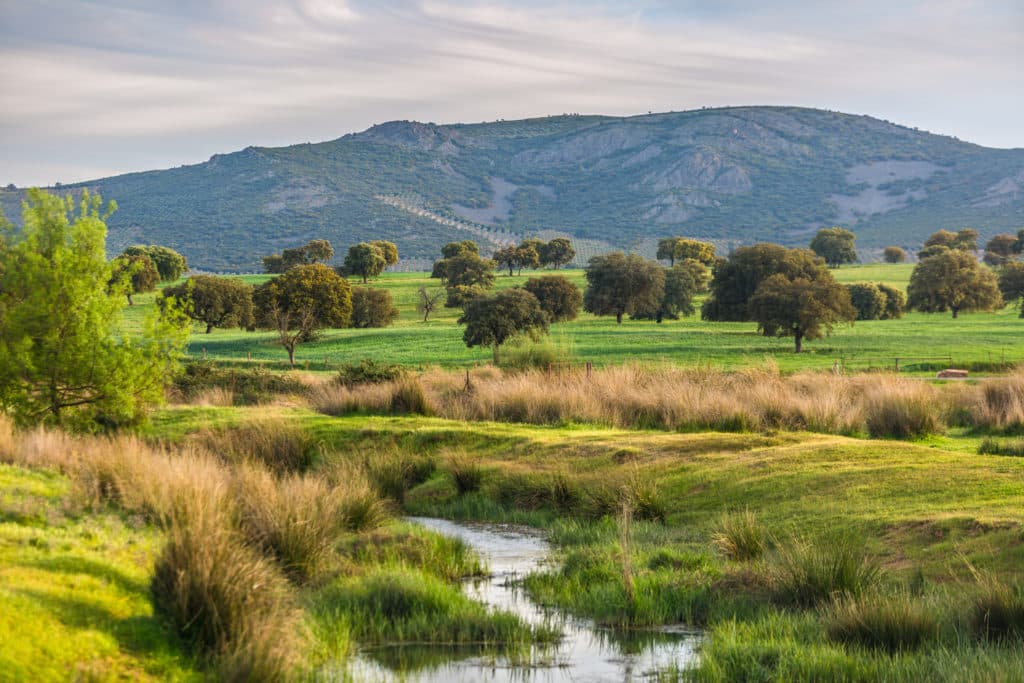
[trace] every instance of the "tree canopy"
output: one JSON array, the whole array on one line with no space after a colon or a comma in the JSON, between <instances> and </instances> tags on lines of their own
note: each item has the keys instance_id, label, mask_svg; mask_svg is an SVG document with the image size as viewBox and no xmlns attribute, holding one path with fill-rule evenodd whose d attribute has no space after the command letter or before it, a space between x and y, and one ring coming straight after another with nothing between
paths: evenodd
<instances>
[{"instance_id":1,"label":"tree canopy","mask_svg":"<svg viewBox=\"0 0 1024 683\"><path fill-rule=\"evenodd\" d=\"M941 229L933 233L924 243L922 250L918 252L918 258L922 260L939 253L944 249L953 249L970 252L975 252L978 248L978 234L976 230L969 228L965 228L955 232Z\"/></svg>"},{"instance_id":2,"label":"tree canopy","mask_svg":"<svg viewBox=\"0 0 1024 683\"><path fill-rule=\"evenodd\" d=\"M841 227L821 228L812 240L809 246L812 251L823 259L829 267L838 267L843 264L856 262L858 258L855 246L856 237L854 233Z\"/></svg>"},{"instance_id":3,"label":"tree canopy","mask_svg":"<svg viewBox=\"0 0 1024 683\"><path fill-rule=\"evenodd\" d=\"M316 263L325 263L334 257L334 249L328 240L320 239L313 239L303 246L285 249L279 254L267 256L262 259L265 272L273 274L280 274L297 265L308 265Z\"/></svg>"},{"instance_id":4,"label":"tree canopy","mask_svg":"<svg viewBox=\"0 0 1024 683\"><path fill-rule=\"evenodd\" d=\"M800 276L792 279L780 273L768 277L760 284L750 302L750 310L761 332L767 336L790 336L794 338L795 352L801 354L803 339L813 340L830 333L835 324L854 321L857 313L850 302L850 297L846 288L840 284L824 269L819 269L811 278Z\"/></svg>"},{"instance_id":5,"label":"tree canopy","mask_svg":"<svg viewBox=\"0 0 1024 683\"><path fill-rule=\"evenodd\" d=\"M709 297L701 308L702 320L728 322L753 321L748 303L762 281L774 274L784 274L790 279L801 277L813 279L821 268L822 262L812 251L804 249L788 249L777 244L763 243L757 245L740 247L733 251L727 260L717 262L714 268Z\"/></svg>"},{"instance_id":6,"label":"tree canopy","mask_svg":"<svg viewBox=\"0 0 1024 683\"><path fill-rule=\"evenodd\" d=\"M570 263L576 257L576 252L568 238L555 238L544 244L539 247L539 255L540 265L547 267L550 266L556 269L563 265Z\"/></svg>"},{"instance_id":7,"label":"tree canopy","mask_svg":"<svg viewBox=\"0 0 1024 683\"><path fill-rule=\"evenodd\" d=\"M584 296L584 309L596 315L614 315L620 325L624 314L631 314L638 310L657 309L664 295L665 279L664 269L655 261L649 261L635 254L626 255L621 252L614 252L606 255L593 257L589 260L585 275L588 284Z\"/></svg>"},{"instance_id":8,"label":"tree canopy","mask_svg":"<svg viewBox=\"0 0 1024 683\"><path fill-rule=\"evenodd\" d=\"M155 291L161 277L151 258L146 253L134 253L130 255L126 253L121 255L112 262L111 286L123 284L129 306L134 304L133 295Z\"/></svg>"},{"instance_id":9,"label":"tree canopy","mask_svg":"<svg viewBox=\"0 0 1024 683\"><path fill-rule=\"evenodd\" d=\"M153 263L159 275L160 282L173 282L182 276L189 268L185 257L169 247L158 245L134 245L124 249L123 256L148 256Z\"/></svg>"},{"instance_id":10,"label":"tree canopy","mask_svg":"<svg viewBox=\"0 0 1024 683\"><path fill-rule=\"evenodd\" d=\"M188 334L188 321L174 305L161 316L155 311L144 319L141 335L125 334L120 322L128 283L123 278L111 285L114 265L105 259L106 217L116 207L112 202L104 213L100 197L84 191L78 204L70 197L62 198L35 189L29 191L23 209L23 227L0 226L0 325L0 405L21 425L45 423L94 431L141 420L148 406L162 401L166 382L175 374Z\"/></svg>"},{"instance_id":11,"label":"tree canopy","mask_svg":"<svg viewBox=\"0 0 1024 683\"><path fill-rule=\"evenodd\" d=\"M350 285L332 269L323 264L293 266L283 274L264 283L254 289L253 298L258 326L277 332L279 342L288 352L290 364L294 366L295 349L302 342L315 340L318 331L324 328L340 328L348 325L352 310Z\"/></svg>"},{"instance_id":12,"label":"tree canopy","mask_svg":"<svg viewBox=\"0 0 1024 683\"><path fill-rule=\"evenodd\" d=\"M400 313L393 302L391 294L388 290L363 287L354 287L351 294L352 308L350 326L354 328L379 328L386 327L399 317Z\"/></svg>"},{"instance_id":13,"label":"tree canopy","mask_svg":"<svg viewBox=\"0 0 1024 683\"><path fill-rule=\"evenodd\" d=\"M369 243L380 249L385 259L387 266L392 266L397 264L399 260L399 255L397 247L393 242L382 240L374 240Z\"/></svg>"},{"instance_id":14,"label":"tree canopy","mask_svg":"<svg viewBox=\"0 0 1024 683\"><path fill-rule=\"evenodd\" d=\"M501 345L514 338L524 334L535 337L547 332L549 319L534 296L524 289L513 288L500 291L491 296L477 298L469 302L458 322L467 326L462 337L468 347L481 346L492 348L495 365L499 362L499 350Z\"/></svg>"},{"instance_id":15,"label":"tree canopy","mask_svg":"<svg viewBox=\"0 0 1024 683\"><path fill-rule=\"evenodd\" d=\"M696 295L706 291L710 275L704 264L694 259L687 258L664 270L665 282L663 295L656 309L639 308L630 316L635 319L653 319L660 323L664 318L677 319L681 316L692 315L695 311L693 303Z\"/></svg>"},{"instance_id":16,"label":"tree canopy","mask_svg":"<svg viewBox=\"0 0 1024 683\"><path fill-rule=\"evenodd\" d=\"M548 316L550 322L554 323L575 320L582 304L582 294L577 286L561 275L546 275L536 278L531 278L523 285L524 289L532 294L538 301L542 309Z\"/></svg>"},{"instance_id":17,"label":"tree canopy","mask_svg":"<svg viewBox=\"0 0 1024 683\"><path fill-rule=\"evenodd\" d=\"M482 295L494 285L495 277L494 269L495 265L493 260L480 258L476 253L465 251L453 257L446 259L447 295L446 306L452 308L462 307L470 300Z\"/></svg>"},{"instance_id":18,"label":"tree canopy","mask_svg":"<svg viewBox=\"0 0 1024 683\"><path fill-rule=\"evenodd\" d=\"M371 243L363 242L349 247L348 252L344 260L343 268L346 273L361 277L363 283L365 284L369 277L376 277L382 273L387 264L387 259L381 247Z\"/></svg>"},{"instance_id":19,"label":"tree canopy","mask_svg":"<svg viewBox=\"0 0 1024 683\"><path fill-rule=\"evenodd\" d=\"M252 286L237 278L202 275L193 275L180 285L163 288L162 297L156 301L162 306L172 298L185 304L185 312L189 317L206 325L206 333L211 333L214 328L225 328L234 327L249 329L255 325Z\"/></svg>"},{"instance_id":20,"label":"tree canopy","mask_svg":"<svg viewBox=\"0 0 1024 683\"><path fill-rule=\"evenodd\" d=\"M887 246L883 251L883 260L887 263L893 264L906 262L906 253L904 249L898 246Z\"/></svg>"},{"instance_id":21,"label":"tree canopy","mask_svg":"<svg viewBox=\"0 0 1024 683\"><path fill-rule=\"evenodd\" d=\"M998 278L998 286L1004 300L1008 302L1013 302L1024 298L1024 263L1015 261L1006 264L1000 271ZM1020 317L1024 318L1024 302L1022 302Z\"/></svg>"},{"instance_id":22,"label":"tree canopy","mask_svg":"<svg viewBox=\"0 0 1024 683\"><path fill-rule=\"evenodd\" d=\"M713 265L716 259L715 246L707 242L676 236L658 240L656 258L660 260L670 260L670 267L674 266L676 261L681 261L687 259L693 259L707 266Z\"/></svg>"},{"instance_id":23,"label":"tree canopy","mask_svg":"<svg viewBox=\"0 0 1024 683\"><path fill-rule=\"evenodd\" d=\"M986 264L993 266L1000 266L1014 259L1018 239L1016 236L1004 233L995 235L986 243L985 247L984 260Z\"/></svg>"},{"instance_id":24,"label":"tree canopy","mask_svg":"<svg viewBox=\"0 0 1024 683\"><path fill-rule=\"evenodd\" d=\"M907 307L922 312L940 312L951 311L954 319L961 312L996 309L1002 305L997 279L992 271L978 262L972 253L956 248L941 248L938 252L920 261L913 270L908 288Z\"/></svg>"}]
</instances>

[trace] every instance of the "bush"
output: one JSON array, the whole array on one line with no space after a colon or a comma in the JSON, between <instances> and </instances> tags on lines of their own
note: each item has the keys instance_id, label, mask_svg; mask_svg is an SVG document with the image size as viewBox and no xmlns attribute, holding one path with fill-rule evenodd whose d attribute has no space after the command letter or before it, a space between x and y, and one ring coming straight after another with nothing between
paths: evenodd
<instances>
[{"instance_id":1,"label":"bush","mask_svg":"<svg viewBox=\"0 0 1024 683\"><path fill-rule=\"evenodd\" d=\"M449 455L447 462L447 468L458 493L463 495L480 490L484 475L483 468L475 460L463 453Z\"/></svg>"},{"instance_id":2,"label":"bush","mask_svg":"<svg viewBox=\"0 0 1024 683\"><path fill-rule=\"evenodd\" d=\"M1019 457L1024 456L1024 441L1000 442L998 440L986 437L979 446L978 450L978 454L985 455L999 455Z\"/></svg>"},{"instance_id":3,"label":"bush","mask_svg":"<svg viewBox=\"0 0 1024 683\"><path fill-rule=\"evenodd\" d=\"M391 293L385 289L376 289L364 287L353 287L351 295L352 309L350 326L354 328L379 328L386 327L399 317L400 313L397 307L393 304Z\"/></svg>"},{"instance_id":4,"label":"bush","mask_svg":"<svg viewBox=\"0 0 1024 683\"><path fill-rule=\"evenodd\" d=\"M513 370L542 369L569 364L572 360L573 354L570 346L562 341L556 344L548 336L535 341L528 339L518 339L506 345L501 356L501 367Z\"/></svg>"},{"instance_id":5,"label":"bush","mask_svg":"<svg viewBox=\"0 0 1024 683\"><path fill-rule=\"evenodd\" d=\"M883 252L883 257L886 263L890 263L892 264L905 262L906 258L906 252L901 247L895 246L887 246Z\"/></svg>"},{"instance_id":6,"label":"bush","mask_svg":"<svg viewBox=\"0 0 1024 683\"><path fill-rule=\"evenodd\" d=\"M339 383L349 388L363 384L377 384L394 381L403 378L406 374L406 370L400 365L382 363L371 359L363 359L357 363L342 365L336 378Z\"/></svg>"},{"instance_id":7,"label":"bush","mask_svg":"<svg viewBox=\"0 0 1024 683\"><path fill-rule=\"evenodd\" d=\"M876 584L880 577L880 569L865 553L862 540L851 537L824 539L816 543L794 538L788 546L780 550L773 573L776 597L781 603L805 606L811 606L842 597L857 597Z\"/></svg>"},{"instance_id":8,"label":"bush","mask_svg":"<svg viewBox=\"0 0 1024 683\"><path fill-rule=\"evenodd\" d=\"M867 594L858 598L837 601L826 614L828 636L831 640L886 651L893 653L917 649L937 638L939 633L940 617L935 607L919 599L915 599L905 593L894 595Z\"/></svg>"},{"instance_id":9,"label":"bush","mask_svg":"<svg viewBox=\"0 0 1024 683\"><path fill-rule=\"evenodd\" d=\"M719 522L719 529L713 536L713 543L722 554L730 560L743 561L755 560L761 557L769 547L769 536L750 509L740 512L726 513Z\"/></svg>"},{"instance_id":10,"label":"bush","mask_svg":"<svg viewBox=\"0 0 1024 683\"><path fill-rule=\"evenodd\" d=\"M242 680L283 680L289 678L297 663L301 625L297 610L290 603L286 581L274 566L245 545L229 528L228 521L215 511L204 507L203 501L196 501L190 519L171 527L167 544L156 561L151 589L155 610L167 620L182 639L201 656L211 660L225 671L232 670L232 677Z\"/></svg>"},{"instance_id":11,"label":"bush","mask_svg":"<svg viewBox=\"0 0 1024 683\"><path fill-rule=\"evenodd\" d=\"M174 390L184 401L193 401L199 399L212 390L217 389L231 392L235 404L242 405L256 404L269 400L275 395L306 395L309 391L310 387L297 378L286 374L271 372L259 367L253 368L224 368L216 366L212 361L199 361L187 364L183 373L174 380Z\"/></svg>"},{"instance_id":12,"label":"bush","mask_svg":"<svg viewBox=\"0 0 1024 683\"><path fill-rule=\"evenodd\" d=\"M366 465L367 472L372 483L379 494L384 497L390 498L400 504L404 502L406 492L414 486L427 480L435 470L436 464L432 459L425 457L408 458L399 453L389 453L380 455L368 459Z\"/></svg>"},{"instance_id":13,"label":"bush","mask_svg":"<svg viewBox=\"0 0 1024 683\"><path fill-rule=\"evenodd\" d=\"M849 292L851 302L857 312L857 320L879 320L885 312L887 297L876 285L869 283L853 283L845 286Z\"/></svg>"}]
</instances>

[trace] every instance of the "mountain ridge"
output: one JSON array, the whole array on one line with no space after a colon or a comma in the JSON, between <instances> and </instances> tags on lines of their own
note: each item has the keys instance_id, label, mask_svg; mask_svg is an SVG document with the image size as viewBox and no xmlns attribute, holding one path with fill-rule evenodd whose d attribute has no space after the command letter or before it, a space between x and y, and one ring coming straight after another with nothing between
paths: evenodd
<instances>
[{"instance_id":1,"label":"mountain ridge","mask_svg":"<svg viewBox=\"0 0 1024 683\"><path fill-rule=\"evenodd\" d=\"M137 172L62 186L62 191L92 188L122 207L110 220L110 246L113 251L136 241L160 243L180 249L198 269L229 271L255 270L262 255L316 237L326 237L340 250L357 241L377 238L393 240L412 266L428 262L446 241L475 238L487 249L535 233L567 235L581 243L581 259L605 249L624 248L650 253L658 237L679 234L717 241L722 247L761 240L804 245L817 227L838 224L854 229L866 254L892 243L913 248L935 229L973 226L984 235L1024 228L1024 149L994 149L860 115L805 108L752 106L696 110L620 117L575 114L509 121L443 124L393 120L332 140L279 147L251 147L172 169ZM0 199L8 210L20 196L19 191L2 190Z\"/></svg>"}]
</instances>

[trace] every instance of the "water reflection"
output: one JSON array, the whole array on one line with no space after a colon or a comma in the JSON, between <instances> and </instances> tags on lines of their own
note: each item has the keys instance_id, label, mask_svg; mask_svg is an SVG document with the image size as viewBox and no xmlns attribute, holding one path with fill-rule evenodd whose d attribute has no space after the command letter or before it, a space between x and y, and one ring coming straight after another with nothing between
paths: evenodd
<instances>
[{"instance_id":1,"label":"water reflection","mask_svg":"<svg viewBox=\"0 0 1024 683\"><path fill-rule=\"evenodd\" d=\"M697 633L651 630L645 631L598 628L588 621L575 619L533 604L518 585L519 578L549 563L550 548L540 533L529 529L504 525L465 523L429 518L409 518L415 522L445 535L459 538L473 548L486 563L491 573L489 578L466 583L466 594L492 607L513 612L531 624L554 624L565 636L559 643L545 647L537 647L517 655L496 655L479 647L440 645L396 645L364 649L351 663L348 673L355 681L404 681L419 683L519 682L524 683L615 683L649 680L659 672L684 668L694 662L700 637Z\"/></svg>"}]
</instances>

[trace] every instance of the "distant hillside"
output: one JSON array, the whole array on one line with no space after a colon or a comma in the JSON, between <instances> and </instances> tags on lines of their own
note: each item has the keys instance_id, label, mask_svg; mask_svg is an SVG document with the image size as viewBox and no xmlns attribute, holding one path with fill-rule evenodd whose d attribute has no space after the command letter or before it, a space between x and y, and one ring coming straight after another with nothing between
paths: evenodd
<instances>
[{"instance_id":1,"label":"distant hillside","mask_svg":"<svg viewBox=\"0 0 1024 683\"><path fill-rule=\"evenodd\" d=\"M583 256L610 248L631 248L650 253L657 237L679 234L714 240L723 246L765 240L804 245L817 227L837 224L853 228L864 251L895 244L913 248L935 229L973 226L984 235L1024 228L1024 150L993 150L866 117L802 108L742 107L629 117L569 116L477 124L437 125L403 121L387 123L328 142L277 148L248 148L192 166L113 177L61 188L92 187L121 206L111 220L111 250L136 241L167 244L185 253L194 266L213 271L256 270L261 256L318 236L329 239L339 250L356 241L375 238L395 240L404 258L433 259L445 241L474 238L488 249L526 235L564 233L579 241ZM0 196L8 215L15 218L20 191L2 191Z\"/></svg>"}]
</instances>

